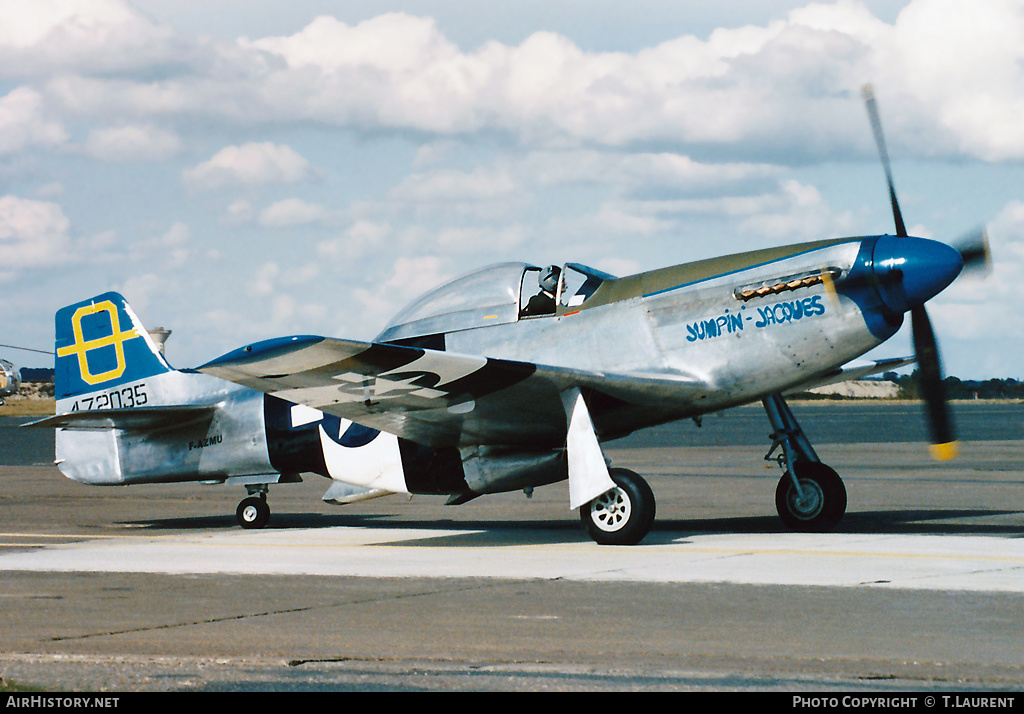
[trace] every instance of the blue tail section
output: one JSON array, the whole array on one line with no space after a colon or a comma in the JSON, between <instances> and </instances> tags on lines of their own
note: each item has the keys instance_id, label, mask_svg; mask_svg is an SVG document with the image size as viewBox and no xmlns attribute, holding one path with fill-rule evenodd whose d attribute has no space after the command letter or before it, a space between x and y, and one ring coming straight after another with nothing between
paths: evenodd
<instances>
[{"instance_id":1,"label":"blue tail section","mask_svg":"<svg viewBox=\"0 0 1024 714\"><path fill-rule=\"evenodd\" d=\"M119 293L109 292L61 309L55 315L55 397L59 399L109 389L172 370L143 326L124 298Z\"/></svg>"}]
</instances>

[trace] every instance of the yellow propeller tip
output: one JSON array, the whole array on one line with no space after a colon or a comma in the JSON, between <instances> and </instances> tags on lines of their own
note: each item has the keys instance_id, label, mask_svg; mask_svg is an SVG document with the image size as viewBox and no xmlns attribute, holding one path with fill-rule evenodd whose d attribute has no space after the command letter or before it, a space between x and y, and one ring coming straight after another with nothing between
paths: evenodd
<instances>
[{"instance_id":1,"label":"yellow propeller tip","mask_svg":"<svg viewBox=\"0 0 1024 714\"><path fill-rule=\"evenodd\" d=\"M949 443L935 444L931 445L930 449L933 458L940 461L946 461L955 458L958 454L958 442L947 442Z\"/></svg>"}]
</instances>

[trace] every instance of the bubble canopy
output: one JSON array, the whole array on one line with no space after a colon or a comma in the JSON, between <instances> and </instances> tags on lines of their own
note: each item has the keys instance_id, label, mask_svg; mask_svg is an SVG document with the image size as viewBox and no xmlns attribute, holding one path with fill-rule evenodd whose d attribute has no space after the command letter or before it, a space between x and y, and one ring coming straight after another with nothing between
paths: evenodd
<instances>
[{"instance_id":1,"label":"bubble canopy","mask_svg":"<svg viewBox=\"0 0 1024 714\"><path fill-rule=\"evenodd\" d=\"M514 322L525 316L524 308L529 298L538 292L539 267L523 262L509 262L488 266L463 275L428 292L398 312L374 341L387 342ZM559 312L569 309L578 309L604 281L616 279L610 275L570 262L562 267L557 298ZM548 315L556 314L553 306Z\"/></svg>"},{"instance_id":2,"label":"bubble canopy","mask_svg":"<svg viewBox=\"0 0 1024 714\"><path fill-rule=\"evenodd\" d=\"M540 270L535 266L518 262L510 262L490 266L467 273L426 293L398 312L374 341L381 342L516 321L518 317L520 296L525 272L529 270Z\"/></svg>"}]
</instances>

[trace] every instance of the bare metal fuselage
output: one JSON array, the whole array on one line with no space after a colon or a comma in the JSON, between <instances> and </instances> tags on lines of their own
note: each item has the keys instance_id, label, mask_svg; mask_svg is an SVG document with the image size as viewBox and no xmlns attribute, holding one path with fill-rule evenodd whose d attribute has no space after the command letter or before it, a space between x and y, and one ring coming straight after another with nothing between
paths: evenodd
<instances>
[{"instance_id":1,"label":"bare metal fuselage","mask_svg":"<svg viewBox=\"0 0 1024 714\"><path fill-rule=\"evenodd\" d=\"M98 393L57 400L57 414L94 410L115 409L143 410L149 405L209 404L209 409L143 428L125 428L125 424L97 425L91 428L59 429L56 434L55 453L58 466L65 475L73 480L96 485L113 485L183 481L214 481L247 474L266 474L274 471L269 461L262 394L204 375L185 372L169 371Z\"/></svg>"},{"instance_id":2,"label":"bare metal fuselage","mask_svg":"<svg viewBox=\"0 0 1024 714\"><path fill-rule=\"evenodd\" d=\"M686 265L630 278L635 295L578 310L560 309L556 315L447 332L444 341L448 351L566 367L588 372L677 378L680 389L653 388L644 404L596 410L595 425L604 437L616 436L646 426L715 411L761 399L765 395L811 383L884 342L900 325L892 320L883 330L870 328L862 303L829 289L824 281L744 300L736 292L746 286L774 285L783 277L819 274L828 268L845 276L852 271L864 247L859 239L819 247L795 247L791 256L761 262L762 254L750 254L743 263L718 263L730 271L698 279ZM715 273L714 260L703 271ZM690 277L694 282L671 284ZM599 301L599 291L590 300Z\"/></svg>"}]
</instances>

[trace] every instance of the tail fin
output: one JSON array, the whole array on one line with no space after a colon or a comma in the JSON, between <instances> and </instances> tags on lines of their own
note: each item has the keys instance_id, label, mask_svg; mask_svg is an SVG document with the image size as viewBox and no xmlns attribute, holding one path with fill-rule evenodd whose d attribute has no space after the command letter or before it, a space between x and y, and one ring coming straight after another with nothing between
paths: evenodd
<instances>
[{"instance_id":1,"label":"tail fin","mask_svg":"<svg viewBox=\"0 0 1024 714\"><path fill-rule=\"evenodd\" d=\"M58 400L98 391L107 390L161 373L173 371L123 296L114 292L109 292L61 309L55 315L55 395Z\"/></svg>"},{"instance_id":2,"label":"tail fin","mask_svg":"<svg viewBox=\"0 0 1024 714\"><path fill-rule=\"evenodd\" d=\"M221 480L235 476L258 477L276 473L269 462L266 443L255 436L263 432L264 395L191 370L173 370L122 295L111 292L60 309L55 315L55 386L57 414L25 426L55 429L55 455L58 468L71 480L98 485Z\"/></svg>"}]
</instances>

